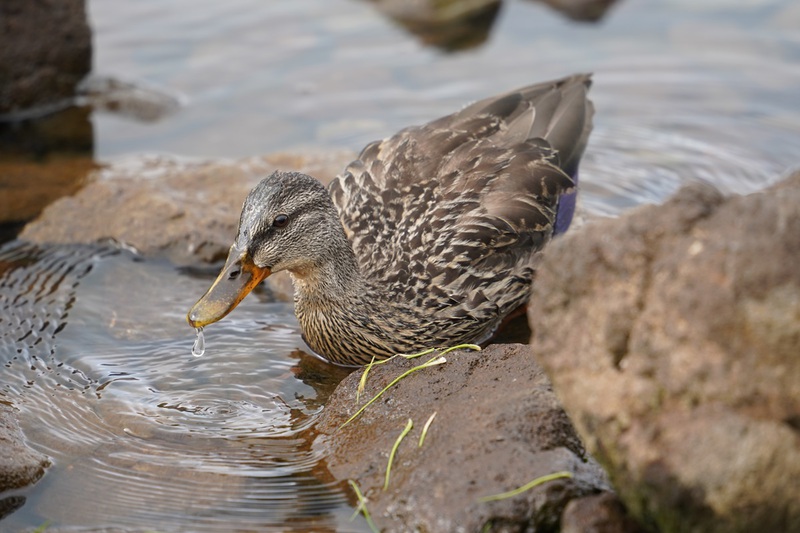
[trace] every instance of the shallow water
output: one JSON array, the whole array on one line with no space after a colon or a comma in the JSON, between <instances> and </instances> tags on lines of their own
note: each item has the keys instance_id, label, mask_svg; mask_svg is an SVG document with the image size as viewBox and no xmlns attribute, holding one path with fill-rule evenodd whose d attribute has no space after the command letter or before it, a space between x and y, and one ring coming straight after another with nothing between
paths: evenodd
<instances>
[{"instance_id":1,"label":"shallow water","mask_svg":"<svg viewBox=\"0 0 800 533\"><path fill-rule=\"evenodd\" d=\"M359 523L351 524L344 492L327 477L318 453L311 450L312 424L330 391L343 375L296 350L303 347L289 305L266 302L263 291L237 309L237 319L208 331L209 353L199 359L191 356L191 336L185 322L185 309L207 284L206 278L188 275L165 263L148 261L111 246L69 246L40 249L13 243L0 252L0 305L3 329L0 346L3 381L0 395L14 402L26 438L54 462L44 479L31 490L16 491L32 501L3 521L8 529L49 521L52 525L152 527L165 532L189 527L196 531L263 529L288 530L361 530Z\"/></svg>"},{"instance_id":2,"label":"shallow water","mask_svg":"<svg viewBox=\"0 0 800 533\"><path fill-rule=\"evenodd\" d=\"M758 190L800 164L800 6L790 0L716 0L711 2L623 0L597 25L571 23L534 2L519 0L504 3L486 44L453 54L426 46L375 10L371 3L352 0L299 0L295 2L156 0L123 3L95 0L88 2L95 33L95 72L149 85L179 96L184 106L158 122L140 122L118 114L92 113L94 156L99 162L150 151L197 157L236 157L307 148L359 148L404 126L429 120L482 96L575 71L595 71L592 97L597 109L594 132L582 167L581 203L588 215L613 215L640 204L661 201L684 183L704 179L731 193ZM362 521L349 522L352 508L342 485L331 482L319 453L311 448L314 420L342 373L306 355L290 306L273 300L264 289L247 298L228 319L206 329L206 354L192 357L193 331L185 322L185 313L213 279L212 269L189 272L159 261L145 260L117 246L37 248L11 243L0 257L0 400L14 404L30 444L54 460L45 477L33 487L0 495L0 499L24 496L27 502L0 522L0 529L14 531L51 521L52 526L211 531L366 530Z\"/></svg>"}]
</instances>

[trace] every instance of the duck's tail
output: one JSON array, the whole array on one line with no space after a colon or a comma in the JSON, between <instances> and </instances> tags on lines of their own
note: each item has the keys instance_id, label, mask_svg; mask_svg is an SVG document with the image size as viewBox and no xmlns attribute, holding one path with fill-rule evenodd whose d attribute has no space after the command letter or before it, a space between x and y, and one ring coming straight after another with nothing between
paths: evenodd
<instances>
[{"instance_id":1,"label":"duck's tail","mask_svg":"<svg viewBox=\"0 0 800 533\"><path fill-rule=\"evenodd\" d=\"M465 122L473 117L484 115L494 116L502 120L506 126L502 132L493 136L496 144L508 146L521 143L526 140L542 138L559 153L560 167L567 173L572 175L586 146L592 127L594 108L587 96L592 83L590 74L576 74L560 79L536 84L475 102L450 117L451 127L460 122Z\"/></svg>"}]
</instances>

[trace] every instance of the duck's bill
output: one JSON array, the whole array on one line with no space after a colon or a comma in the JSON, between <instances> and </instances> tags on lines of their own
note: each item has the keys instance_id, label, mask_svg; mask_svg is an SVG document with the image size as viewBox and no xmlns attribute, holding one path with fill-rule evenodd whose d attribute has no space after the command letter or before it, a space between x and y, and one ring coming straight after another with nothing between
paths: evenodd
<instances>
[{"instance_id":1,"label":"duck's bill","mask_svg":"<svg viewBox=\"0 0 800 533\"><path fill-rule=\"evenodd\" d=\"M204 327L221 319L229 313L264 279L271 274L270 269L258 267L246 252L241 252L232 246L225 265L215 281L202 298L192 307L187 316L188 323L195 328Z\"/></svg>"}]
</instances>

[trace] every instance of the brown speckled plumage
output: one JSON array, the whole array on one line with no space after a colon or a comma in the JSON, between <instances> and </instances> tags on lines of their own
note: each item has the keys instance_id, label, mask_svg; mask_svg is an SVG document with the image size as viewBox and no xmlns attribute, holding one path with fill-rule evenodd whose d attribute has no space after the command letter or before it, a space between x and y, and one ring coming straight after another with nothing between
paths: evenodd
<instances>
[{"instance_id":1,"label":"brown speckled plumage","mask_svg":"<svg viewBox=\"0 0 800 533\"><path fill-rule=\"evenodd\" d=\"M592 107L586 96L591 81L587 75L578 75L482 100L456 113L422 126L408 128L383 141L371 143L326 190L314 179L298 173L276 172L258 184L245 201L236 246L249 251L257 266L290 271L295 285L296 313L308 346L334 363L359 365L397 353L408 353L429 347L487 340L506 315L527 302L533 275L533 257L552 236L559 196L574 188L574 176L591 129ZM273 221L282 213L288 216L286 227L276 227Z\"/></svg>"}]
</instances>

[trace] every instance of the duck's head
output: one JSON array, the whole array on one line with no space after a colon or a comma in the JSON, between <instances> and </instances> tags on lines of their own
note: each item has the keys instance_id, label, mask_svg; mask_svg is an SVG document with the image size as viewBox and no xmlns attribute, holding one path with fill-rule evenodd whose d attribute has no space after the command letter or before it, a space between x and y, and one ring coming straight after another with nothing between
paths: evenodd
<instances>
[{"instance_id":1,"label":"duck's head","mask_svg":"<svg viewBox=\"0 0 800 533\"><path fill-rule=\"evenodd\" d=\"M224 267L210 288L188 313L187 320L194 327L202 327L217 321L225 316L251 291L264 279L272 273L287 270L301 277L335 256L335 247L344 238L338 216L326 189L317 180L301 173L287 172L274 172L258 184L248 195L243 206L235 242L231 247Z\"/></svg>"}]
</instances>

